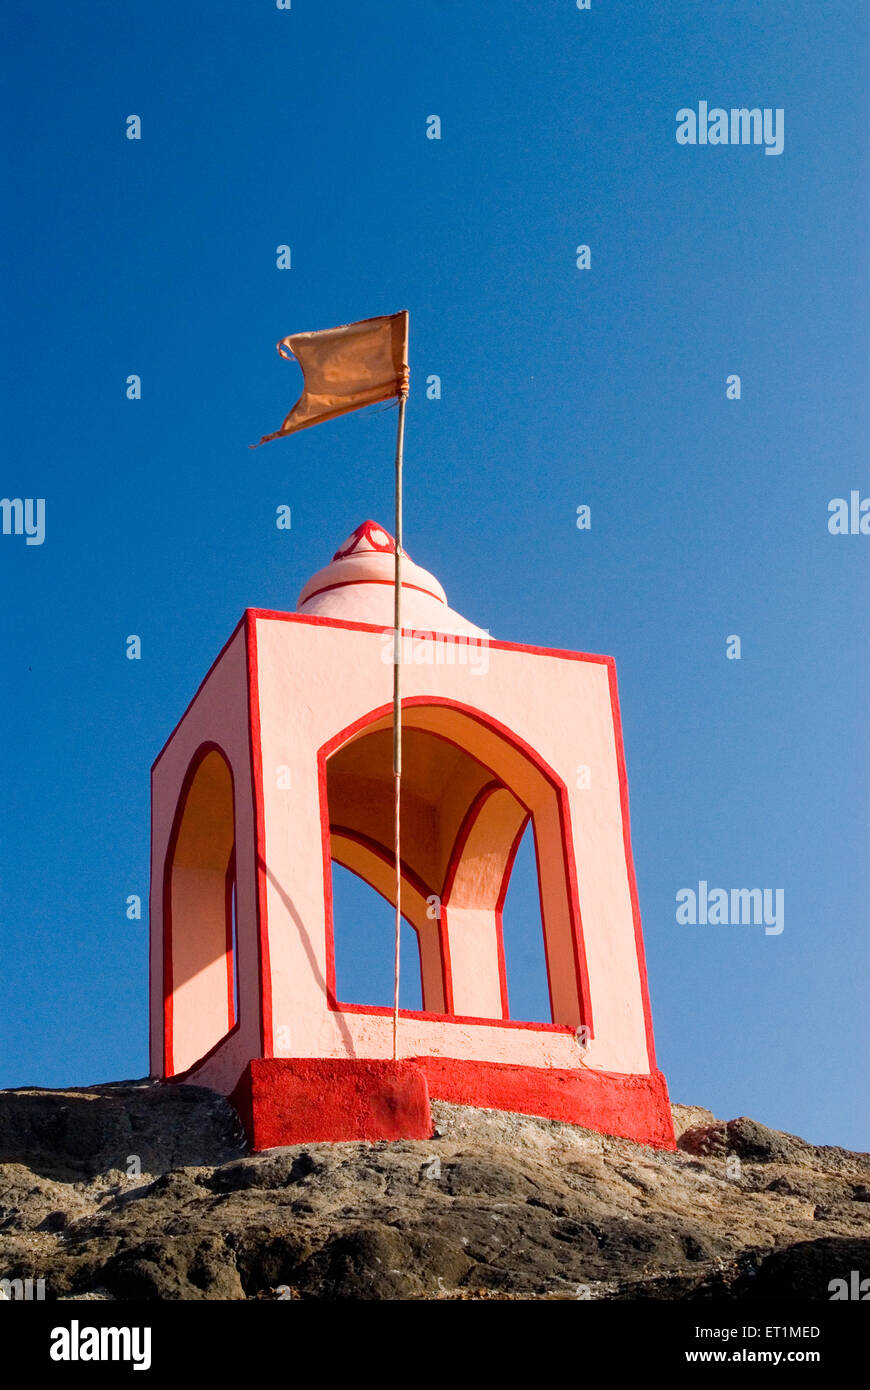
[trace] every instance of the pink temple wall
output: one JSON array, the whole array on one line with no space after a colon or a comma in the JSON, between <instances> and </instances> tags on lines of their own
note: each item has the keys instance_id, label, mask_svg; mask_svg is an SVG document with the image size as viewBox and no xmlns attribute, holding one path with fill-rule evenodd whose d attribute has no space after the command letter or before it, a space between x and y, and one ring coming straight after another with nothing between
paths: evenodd
<instances>
[{"instance_id":1,"label":"pink temple wall","mask_svg":"<svg viewBox=\"0 0 870 1390\"><path fill-rule=\"evenodd\" d=\"M464 914L462 881L446 897L446 923L457 990L454 1021L402 1016L399 1054L636 1074L649 1073L651 1039L637 914L623 822L626 793L619 765L611 659L552 653L491 642L483 664L404 664L403 696L444 702L407 710L408 723L463 741L474 756L501 773L534 813L554 1005L564 1027L500 1023L499 970L492 929L499 882L509 865L480 862L492 908L477 937ZM393 1022L387 1012L327 1007L329 867L324 861L321 812L325 786L317 751L365 716L389 705L393 678L381 632L304 617L250 612L210 672L153 769L151 1071L162 1075L164 1022L163 875L181 786L194 755L205 740L218 744L233 768L239 948L240 1019L236 1028L189 1076L229 1094L251 1057L390 1058ZM582 1053L572 1033L580 1018L576 954L568 927L572 864L566 872L558 800L539 769L483 721L457 721L454 705L468 706L520 738L565 784L569 857L574 863L595 1036ZM221 1029L217 1012L207 1025L182 1003L171 1022L177 1063L189 1065L205 1037ZM411 915L424 938L423 957L432 1009L441 1007L437 939L427 932L422 896L408 893ZM507 793L497 793L489 812L519 830L526 814ZM575 775L581 763L591 768L591 788L578 788ZM350 862L365 851L342 841L338 857ZM494 1020L471 1022L465 1012Z\"/></svg>"}]
</instances>

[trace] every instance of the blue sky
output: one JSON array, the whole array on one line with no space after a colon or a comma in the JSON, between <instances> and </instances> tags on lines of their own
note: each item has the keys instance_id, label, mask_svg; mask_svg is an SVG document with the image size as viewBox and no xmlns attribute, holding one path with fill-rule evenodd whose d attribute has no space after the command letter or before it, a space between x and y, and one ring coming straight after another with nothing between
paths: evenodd
<instances>
[{"instance_id":1,"label":"blue sky","mask_svg":"<svg viewBox=\"0 0 870 1390\"><path fill-rule=\"evenodd\" d=\"M637 873L659 1057L674 1099L754 1117L817 1141L870 1148L866 1084L868 926L867 537L828 534L828 501L870 488L867 472L867 13L860 3L758 5L756 0L575 5L572 0L295 0L289 12L266 0L151 0L147 6L6 2L3 236L12 253L3 302L3 496L46 498L45 544L0 535L4 755L2 784L0 1085L84 1083L147 1073L147 922L125 919L127 894L148 895L149 766L245 606L293 609L300 586L364 517L391 522L394 413L353 415L251 453L246 446L279 425L299 389L297 371L274 352L280 336L409 308L412 384L406 435L406 549L444 582L451 605L502 639L614 654L620 683ZM675 112L698 104L783 108L785 148L677 146ZM785 930L677 925L674 895L698 885L784 889ZM525 855L506 909L511 941L537 920ZM442 376L442 400L425 399L427 374ZM142 141L124 138L128 114L142 117ZM128 374L142 376L142 400L125 399ZM128 634L142 636L142 660L125 659ZM728 374L742 376L742 399L725 400ZM292 246L292 270L278 271L275 247ZM292 506L292 530L275 529L279 504ZM574 265L579 243L591 245L591 270ZM428 115L441 116L442 140L426 139ZM740 661L724 656L729 634L742 637ZM592 507L591 531L574 524L582 503Z\"/></svg>"}]
</instances>

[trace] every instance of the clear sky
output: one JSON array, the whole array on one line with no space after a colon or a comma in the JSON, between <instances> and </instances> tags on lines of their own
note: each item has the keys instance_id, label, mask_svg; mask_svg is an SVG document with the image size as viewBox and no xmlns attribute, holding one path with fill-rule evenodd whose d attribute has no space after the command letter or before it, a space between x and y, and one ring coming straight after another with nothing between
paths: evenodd
<instances>
[{"instance_id":1,"label":"clear sky","mask_svg":"<svg viewBox=\"0 0 870 1390\"><path fill-rule=\"evenodd\" d=\"M44 544L0 535L3 712L0 1085L86 1083L147 1073L149 766L245 606L293 609L301 585L365 517L391 524L394 412L352 415L250 453L247 445L278 426L299 390L299 370L274 352L280 336L409 308L412 385L406 433L406 549L440 577L452 606L502 639L615 655L624 725L634 848L659 1058L675 1100L754 1117L817 1141L870 1148L867 1095L868 835L867 536L828 533L828 501L870 491L867 464L867 7L862 3L594 0L394 0L211 0L148 0L147 4L6 0L2 95L4 166L3 496L46 499ZM784 110L784 148L676 144L676 111L702 102ZM700 883L784 890L784 930L676 923L676 893ZM538 921L525 854L506 911L515 954ZM535 1010L534 988L513 965L512 1006ZM140 922L125 917L128 894L147 904ZM426 400L425 377L441 376L442 399ZM275 528L278 505L292 507L292 530ZM128 375L141 376L141 401L125 398ZM141 636L142 660L126 659L128 635ZM142 140L125 138L128 115L141 117ZM291 246L292 269L276 269L278 245ZM726 400L726 377L737 373L743 397ZM591 269L576 268L577 245L591 246ZM428 116L441 117L441 140L426 139ZM579 505L591 506L591 530L576 528ZM728 636L741 637L741 659L726 659Z\"/></svg>"}]
</instances>

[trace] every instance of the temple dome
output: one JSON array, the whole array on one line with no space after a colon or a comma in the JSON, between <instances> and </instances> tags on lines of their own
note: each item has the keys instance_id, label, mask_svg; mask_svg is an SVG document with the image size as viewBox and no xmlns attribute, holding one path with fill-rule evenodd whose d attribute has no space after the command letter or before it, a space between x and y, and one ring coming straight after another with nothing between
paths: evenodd
<instances>
[{"instance_id":1,"label":"temple dome","mask_svg":"<svg viewBox=\"0 0 870 1390\"><path fill-rule=\"evenodd\" d=\"M395 539L374 521L368 520L357 527L334 555L331 563L313 575L304 586L299 596L296 611L303 614L373 624L387 629L393 626ZM402 549L402 628L481 636L488 635L449 607L444 589L433 575L413 562Z\"/></svg>"}]
</instances>

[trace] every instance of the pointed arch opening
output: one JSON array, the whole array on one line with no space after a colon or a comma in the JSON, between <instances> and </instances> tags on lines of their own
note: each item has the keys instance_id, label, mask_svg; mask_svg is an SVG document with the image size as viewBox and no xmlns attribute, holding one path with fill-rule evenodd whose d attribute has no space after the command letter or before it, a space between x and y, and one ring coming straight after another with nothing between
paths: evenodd
<instances>
[{"instance_id":1,"label":"pointed arch opening","mask_svg":"<svg viewBox=\"0 0 870 1390\"><path fill-rule=\"evenodd\" d=\"M239 998L237 935L234 794L232 771L225 755L216 744L205 744L194 754L182 785L165 862L163 892L164 928L164 995L165 1075L170 1076L186 1071L238 1024Z\"/></svg>"},{"instance_id":2,"label":"pointed arch opening","mask_svg":"<svg viewBox=\"0 0 870 1390\"><path fill-rule=\"evenodd\" d=\"M571 853L568 797L563 783L532 750L494 720L469 706L421 697L403 702L402 855L402 908L418 940L423 1014L507 1024L537 1022L510 1008L502 916L516 854L526 832L531 832L539 889L540 913L521 929L541 933L551 1026L592 1026L579 905ZM336 944L331 887L332 862L351 870L394 906L395 892L391 711L382 707L340 734L320 750L327 914L328 993L331 1008L363 1007L341 994L344 965L336 972Z\"/></svg>"}]
</instances>

